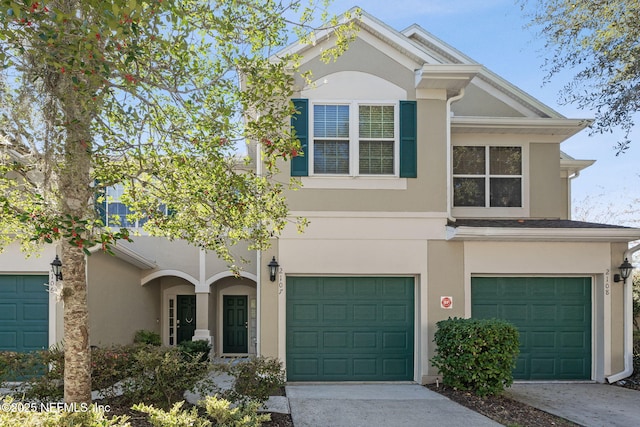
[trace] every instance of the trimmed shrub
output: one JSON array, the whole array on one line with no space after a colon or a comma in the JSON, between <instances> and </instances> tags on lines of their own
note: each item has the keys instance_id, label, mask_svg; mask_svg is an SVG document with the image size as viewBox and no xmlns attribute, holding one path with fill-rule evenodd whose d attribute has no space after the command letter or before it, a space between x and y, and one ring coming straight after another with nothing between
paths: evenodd
<instances>
[{"instance_id":1,"label":"trimmed shrub","mask_svg":"<svg viewBox=\"0 0 640 427\"><path fill-rule=\"evenodd\" d=\"M196 358L185 358L183 353L179 349L162 347L144 346L131 355L131 367L130 376L116 385L123 395L119 398L127 405L138 403L152 404L162 408L168 408L175 403L183 399L184 391L197 389L204 393L214 388L207 376L211 369L210 363L201 361Z\"/></svg>"},{"instance_id":2,"label":"trimmed shrub","mask_svg":"<svg viewBox=\"0 0 640 427\"><path fill-rule=\"evenodd\" d=\"M228 364L217 367L235 378L233 389L224 392L224 396L232 401L238 401L242 402L255 401L262 403L266 402L270 396L276 393L284 386L286 379L282 364L278 359L260 356L244 360L234 364Z\"/></svg>"},{"instance_id":3,"label":"trimmed shrub","mask_svg":"<svg viewBox=\"0 0 640 427\"><path fill-rule=\"evenodd\" d=\"M129 345L92 349L92 389L101 391L104 397L111 400L116 399L121 403L128 406L141 402L166 408L183 399L183 395L186 390L193 390L197 387L201 392L208 392L214 389L212 382L207 376L211 369L210 364L193 357L186 357L178 348L166 348L147 345ZM20 363L26 366L37 364L42 367L48 365L52 368L39 376L29 378L21 391L26 399L44 402L58 402L63 396L64 362L64 352L58 348L45 351L19 354L10 361L14 365Z\"/></svg>"},{"instance_id":4,"label":"trimmed shrub","mask_svg":"<svg viewBox=\"0 0 640 427\"><path fill-rule=\"evenodd\" d=\"M462 390L470 390L480 396L498 394L513 383L513 371L519 351L519 336L517 328L508 322L496 319L471 319L451 318L437 323L438 329L435 334L436 354L431 360L432 364L438 368L443 377L443 384Z\"/></svg>"},{"instance_id":5,"label":"trimmed shrub","mask_svg":"<svg viewBox=\"0 0 640 427\"><path fill-rule=\"evenodd\" d=\"M161 338L160 334L152 331L146 330L139 330L135 332L134 339L134 343L139 344L146 344L156 346L161 346Z\"/></svg>"},{"instance_id":6,"label":"trimmed shrub","mask_svg":"<svg viewBox=\"0 0 640 427\"><path fill-rule=\"evenodd\" d=\"M184 341L177 345L184 356L190 359L194 358L198 358L198 360L203 362L209 360L209 354L211 350L211 345L208 341L202 340L197 340L195 341Z\"/></svg>"}]
</instances>

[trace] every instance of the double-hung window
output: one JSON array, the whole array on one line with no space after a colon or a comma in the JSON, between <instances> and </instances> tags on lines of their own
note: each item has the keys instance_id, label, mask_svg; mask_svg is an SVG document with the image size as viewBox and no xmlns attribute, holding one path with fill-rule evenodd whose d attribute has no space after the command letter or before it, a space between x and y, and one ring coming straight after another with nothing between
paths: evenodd
<instances>
[{"instance_id":1,"label":"double-hung window","mask_svg":"<svg viewBox=\"0 0 640 427\"><path fill-rule=\"evenodd\" d=\"M523 176L522 147L518 146L453 146L453 207L517 208L523 206Z\"/></svg>"},{"instance_id":2,"label":"double-hung window","mask_svg":"<svg viewBox=\"0 0 640 427\"><path fill-rule=\"evenodd\" d=\"M146 215L139 219L134 219L134 211L121 200L124 192L124 187L120 183L111 187L107 187L102 201L98 207L98 212L103 221L104 225L108 227L118 227L135 228L139 229L147 222L148 218ZM168 212L166 204L159 204L159 210L165 214Z\"/></svg>"},{"instance_id":3,"label":"double-hung window","mask_svg":"<svg viewBox=\"0 0 640 427\"><path fill-rule=\"evenodd\" d=\"M383 175L392 176L397 175L397 150L398 130L397 105L389 104L355 103L341 104L324 104L318 103L313 105L313 174L318 175Z\"/></svg>"}]
</instances>

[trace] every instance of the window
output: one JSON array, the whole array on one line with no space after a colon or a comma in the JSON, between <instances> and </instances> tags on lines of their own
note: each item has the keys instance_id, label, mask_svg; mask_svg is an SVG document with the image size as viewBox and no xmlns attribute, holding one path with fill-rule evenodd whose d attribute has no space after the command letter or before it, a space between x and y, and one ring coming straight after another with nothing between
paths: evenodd
<instances>
[{"instance_id":1,"label":"window","mask_svg":"<svg viewBox=\"0 0 640 427\"><path fill-rule=\"evenodd\" d=\"M314 105L314 173L319 174L349 174L349 105Z\"/></svg>"},{"instance_id":2,"label":"window","mask_svg":"<svg viewBox=\"0 0 640 427\"><path fill-rule=\"evenodd\" d=\"M357 174L362 175L395 175L396 151L397 122L395 105L369 105L354 103L350 104L314 104L313 109L313 174L353 175Z\"/></svg>"},{"instance_id":3,"label":"window","mask_svg":"<svg viewBox=\"0 0 640 427\"><path fill-rule=\"evenodd\" d=\"M522 190L522 147L508 146L454 146L453 151L453 184L454 190L453 201L454 207L522 207L523 203Z\"/></svg>"},{"instance_id":4,"label":"window","mask_svg":"<svg viewBox=\"0 0 640 427\"><path fill-rule=\"evenodd\" d=\"M375 106L359 105L359 174L379 174L394 175L394 152L395 118L393 106Z\"/></svg>"},{"instance_id":5,"label":"window","mask_svg":"<svg viewBox=\"0 0 640 427\"><path fill-rule=\"evenodd\" d=\"M141 219L133 220L129 216L136 213L121 201L124 190L123 185L116 185L111 187L107 187L105 191L105 196L100 206L98 206L98 212L105 226L112 227L141 228L148 219L146 216ZM158 208L166 214L167 212L167 205L161 204Z\"/></svg>"}]
</instances>

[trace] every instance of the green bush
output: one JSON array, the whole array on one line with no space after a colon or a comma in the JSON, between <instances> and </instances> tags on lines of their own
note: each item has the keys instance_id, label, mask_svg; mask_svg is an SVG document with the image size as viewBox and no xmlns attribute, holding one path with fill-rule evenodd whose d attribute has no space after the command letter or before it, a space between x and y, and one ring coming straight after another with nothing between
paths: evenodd
<instances>
[{"instance_id":1,"label":"green bush","mask_svg":"<svg viewBox=\"0 0 640 427\"><path fill-rule=\"evenodd\" d=\"M258 414L259 403L255 402L239 407L231 408L230 401L223 399L218 399L217 396L208 396L198 404L204 406L206 412L214 421L216 427L258 427L264 422L270 421L270 414ZM182 410L183 402L178 402L168 411L142 404L134 405L133 409L149 414L149 419L152 425L159 427L171 426L172 427L206 427L211 426L211 422L199 416L196 406L188 410Z\"/></svg>"},{"instance_id":2,"label":"green bush","mask_svg":"<svg viewBox=\"0 0 640 427\"><path fill-rule=\"evenodd\" d=\"M211 369L210 363L201 361L196 358L185 358L183 354L179 349L162 347L144 346L131 354L130 376L119 383L117 388L122 392L122 403L130 406L136 403L144 403L151 404L164 408L168 408L173 404L181 400L185 391L198 389L204 393L214 388L207 376Z\"/></svg>"},{"instance_id":3,"label":"green bush","mask_svg":"<svg viewBox=\"0 0 640 427\"><path fill-rule=\"evenodd\" d=\"M202 340L198 340L194 341L184 341L179 344L178 347L185 357L190 358L197 358L203 362L209 360L209 354L211 349L211 345L208 341Z\"/></svg>"},{"instance_id":4,"label":"green bush","mask_svg":"<svg viewBox=\"0 0 640 427\"><path fill-rule=\"evenodd\" d=\"M117 398L120 403L129 406L140 402L152 404L165 408L182 399L185 390L194 390L197 386L200 391L207 392L214 389L212 382L208 377L211 367L208 363L193 357L186 357L178 348L166 348L147 345L129 345L92 349L92 389L101 391L105 398L112 400ZM10 359L11 364L28 366L33 365L48 366L52 368L39 376L29 378L26 385L20 390L26 399L47 402L59 401L63 396L64 362L64 352L58 348L39 352L18 354Z\"/></svg>"},{"instance_id":5,"label":"green bush","mask_svg":"<svg viewBox=\"0 0 640 427\"><path fill-rule=\"evenodd\" d=\"M139 330L135 332L134 339L134 343L139 344L146 344L156 346L161 346L161 338L160 334L152 331L146 330Z\"/></svg>"},{"instance_id":6,"label":"green bush","mask_svg":"<svg viewBox=\"0 0 640 427\"><path fill-rule=\"evenodd\" d=\"M0 387L4 382L17 381L24 381L37 375L41 375L45 372L46 366L43 352L39 351L24 353L4 351L0 353Z\"/></svg>"},{"instance_id":7,"label":"green bush","mask_svg":"<svg viewBox=\"0 0 640 427\"><path fill-rule=\"evenodd\" d=\"M438 329L435 334L436 354L431 360L432 364L438 368L443 377L443 384L462 390L470 390L481 396L501 393L504 389L513 383L512 369L514 368L519 351L518 329L506 321L495 319L469 319L451 318L437 323Z\"/></svg>"},{"instance_id":8,"label":"green bush","mask_svg":"<svg viewBox=\"0 0 640 427\"><path fill-rule=\"evenodd\" d=\"M256 401L260 403L266 402L270 396L279 391L280 388L284 386L286 379L282 364L278 359L260 356L258 357L253 357L248 360L222 366L222 369L235 378L234 387L224 393L224 397L234 401Z\"/></svg>"}]
</instances>

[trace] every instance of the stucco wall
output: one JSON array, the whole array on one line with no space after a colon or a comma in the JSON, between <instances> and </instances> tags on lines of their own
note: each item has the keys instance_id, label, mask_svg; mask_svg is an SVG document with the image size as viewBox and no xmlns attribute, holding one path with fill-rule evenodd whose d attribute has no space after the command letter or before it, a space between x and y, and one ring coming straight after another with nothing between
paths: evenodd
<instances>
[{"instance_id":1,"label":"stucco wall","mask_svg":"<svg viewBox=\"0 0 640 427\"><path fill-rule=\"evenodd\" d=\"M529 151L530 173L530 216L533 218L564 218L566 215L566 191L562 191L566 188L561 179L559 170L560 166L560 151L559 144L531 143ZM565 200L561 198L565 194Z\"/></svg>"},{"instance_id":2,"label":"stucco wall","mask_svg":"<svg viewBox=\"0 0 640 427\"><path fill-rule=\"evenodd\" d=\"M101 346L113 344L127 344L132 342L136 330L145 329L160 333L160 290L158 286L140 286L140 279L141 273L138 268L103 252L99 252L88 257L88 295L91 344Z\"/></svg>"},{"instance_id":3,"label":"stucco wall","mask_svg":"<svg viewBox=\"0 0 640 427\"><path fill-rule=\"evenodd\" d=\"M428 318L426 331L428 348L425 359L430 360L435 354L434 336L437 329L436 323L441 320L445 320L450 317L465 317L464 267L463 269L464 247L463 242L429 241L428 246L429 257L428 262L428 275L427 286L428 290L427 301L427 308ZM422 383L432 383L438 375L438 370L427 363L428 368L422 377ZM452 297L453 304L450 309L441 308L441 297Z\"/></svg>"}]
</instances>

